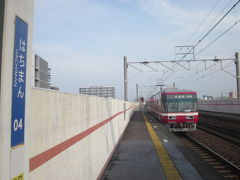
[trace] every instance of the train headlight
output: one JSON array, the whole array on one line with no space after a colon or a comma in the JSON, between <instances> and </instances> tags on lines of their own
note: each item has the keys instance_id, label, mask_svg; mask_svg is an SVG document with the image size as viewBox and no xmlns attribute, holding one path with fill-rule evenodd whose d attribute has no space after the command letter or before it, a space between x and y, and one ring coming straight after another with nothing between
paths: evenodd
<instances>
[{"instance_id":1,"label":"train headlight","mask_svg":"<svg viewBox=\"0 0 240 180\"><path fill-rule=\"evenodd\" d=\"M168 119L171 120L175 120L176 118L176 116L168 116Z\"/></svg>"}]
</instances>

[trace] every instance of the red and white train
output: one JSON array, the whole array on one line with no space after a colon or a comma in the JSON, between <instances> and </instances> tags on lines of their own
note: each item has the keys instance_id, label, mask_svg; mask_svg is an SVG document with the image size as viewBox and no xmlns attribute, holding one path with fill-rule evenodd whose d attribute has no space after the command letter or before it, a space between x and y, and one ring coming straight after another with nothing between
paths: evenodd
<instances>
[{"instance_id":1,"label":"red and white train","mask_svg":"<svg viewBox=\"0 0 240 180\"><path fill-rule=\"evenodd\" d=\"M174 88L168 88L170 89L165 89L161 92L151 97L147 103L147 107L148 109L153 115L164 123L168 124L170 131L194 131L196 130L196 126L198 122L199 116L198 118L197 94L196 92L189 90L180 89Z\"/></svg>"}]
</instances>

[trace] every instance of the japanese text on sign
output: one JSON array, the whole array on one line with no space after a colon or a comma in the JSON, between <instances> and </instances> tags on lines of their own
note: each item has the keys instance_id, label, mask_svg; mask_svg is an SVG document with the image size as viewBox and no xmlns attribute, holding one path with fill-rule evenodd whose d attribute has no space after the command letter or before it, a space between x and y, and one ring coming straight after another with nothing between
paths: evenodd
<instances>
[{"instance_id":1,"label":"japanese text on sign","mask_svg":"<svg viewBox=\"0 0 240 180\"><path fill-rule=\"evenodd\" d=\"M27 53L27 42L28 28L28 24L24 22L24 21L17 17L16 16L15 25L15 30L14 49L13 70L12 91L12 109L11 130L11 147L14 147L19 145L24 144L24 132L25 112L25 99L26 93L25 95L26 81L26 75Z\"/></svg>"}]
</instances>

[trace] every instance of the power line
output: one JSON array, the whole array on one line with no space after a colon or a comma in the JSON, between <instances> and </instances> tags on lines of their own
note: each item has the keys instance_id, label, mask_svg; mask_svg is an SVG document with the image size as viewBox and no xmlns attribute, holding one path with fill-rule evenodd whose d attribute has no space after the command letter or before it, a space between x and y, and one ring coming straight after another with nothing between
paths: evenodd
<instances>
[{"instance_id":1,"label":"power line","mask_svg":"<svg viewBox=\"0 0 240 180\"><path fill-rule=\"evenodd\" d=\"M207 27L206 29L208 29L208 27L211 27L216 20L217 18L218 20L218 18L224 11L232 2L232 0L231 1L227 3L227 4L220 12L211 22ZM201 38L206 31L203 31L199 36L198 38Z\"/></svg>"},{"instance_id":2,"label":"power line","mask_svg":"<svg viewBox=\"0 0 240 180\"><path fill-rule=\"evenodd\" d=\"M204 18L194 31L185 43L186 44L191 40L194 34L198 31L201 26L206 20L210 14L211 14L213 10L217 5L220 1L221 0L218 0L214 3L213 7L212 7Z\"/></svg>"},{"instance_id":3,"label":"power line","mask_svg":"<svg viewBox=\"0 0 240 180\"><path fill-rule=\"evenodd\" d=\"M225 14L221 17L213 27L209 30L208 31L208 32L204 34L206 35L203 35L201 39L194 45L194 48L196 47L209 35L218 25L236 6L240 1L240 0L238 0ZM162 81L165 81L166 80L171 76L178 70L182 67L180 67L176 69L175 68L174 72L173 72ZM223 35L228 31L228 30L225 32L213 42L212 41L210 45L208 45L208 47ZM180 63L186 56L185 54L182 59L181 61L180 59ZM189 51L190 53L193 49L192 47ZM222 13L221 11L220 15ZM234 27L236 25L235 23ZM229 29L230 30L232 27ZM205 49L207 48L206 46ZM199 54L201 53L196 53Z\"/></svg>"},{"instance_id":4,"label":"power line","mask_svg":"<svg viewBox=\"0 0 240 180\"><path fill-rule=\"evenodd\" d=\"M218 72L222 70L223 69L219 69L206 75L202 75L202 76L196 79L190 81L179 86L187 85L188 84L192 84L190 83L195 82L202 79L207 77ZM221 68L225 68L225 69L230 67L234 65L235 64L231 64L234 62L231 62L229 63L223 67Z\"/></svg>"},{"instance_id":5,"label":"power line","mask_svg":"<svg viewBox=\"0 0 240 180\"><path fill-rule=\"evenodd\" d=\"M194 46L195 49L209 34L219 25L217 24L220 24L223 19L224 21L224 19L236 6L240 1L240 0L238 0L226 13L222 16L212 28L209 29L211 30L206 31L208 32L204 34L200 40L198 40L198 41ZM188 53L192 51L193 49L192 47L188 52ZM186 56L185 54L182 58L182 61Z\"/></svg>"},{"instance_id":6,"label":"power line","mask_svg":"<svg viewBox=\"0 0 240 180\"><path fill-rule=\"evenodd\" d=\"M191 76L184 77L185 79L182 81L176 84L183 84L187 81L188 81L190 80L186 78L192 78L191 79L195 77L197 74L195 74L201 72L205 71L215 65L217 64L213 64L204 69L196 72L190 75ZM225 59L233 59L235 56L234 55L232 56L233 55L229 56ZM200 62L198 63L192 67L190 68L194 68L200 65L202 62Z\"/></svg>"},{"instance_id":7,"label":"power line","mask_svg":"<svg viewBox=\"0 0 240 180\"><path fill-rule=\"evenodd\" d=\"M215 42L226 33L230 30L236 25L240 22L240 20L237 21L231 26L216 38L212 41L206 46L200 50L196 55L195 53L195 56L199 55L201 53L211 45Z\"/></svg>"},{"instance_id":8,"label":"power line","mask_svg":"<svg viewBox=\"0 0 240 180\"><path fill-rule=\"evenodd\" d=\"M200 73L206 71L212 67L217 65L216 64L215 62L214 64L212 64L204 69L202 70L197 71L193 74L187 77L190 78L191 78L191 79L195 77L197 73ZM186 79L184 80L177 84L185 84L183 83L190 80L188 79Z\"/></svg>"},{"instance_id":9,"label":"power line","mask_svg":"<svg viewBox=\"0 0 240 180\"><path fill-rule=\"evenodd\" d=\"M183 66L178 66L180 67L174 70L176 71L174 71L165 78L162 80L161 79L161 83L165 82L168 78L170 78L173 74L177 72L177 70L178 70ZM201 61L206 63L206 62L210 60L205 60L207 59L203 60L182 60L182 63L184 61L186 65L186 63L194 62L197 62ZM215 61L215 62L220 60L221 62L223 59L221 60L219 59L213 59L211 60L210 61ZM225 59L223 60L234 60L232 59L227 58ZM172 61L175 62L177 61Z\"/></svg>"},{"instance_id":10,"label":"power line","mask_svg":"<svg viewBox=\"0 0 240 180\"><path fill-rule=\"evenodd\" d=\"M202 70L198 71L197 71L193 74L192 74L186 78L191 78L191 79L195 77L193 76L196 76L196 73L200 73L207 70L208 69L209 69L214 66L216 66L215 62L214 64L213 64ZM183 84L185 82L189 80L189 79L186 79L182 81L177 84ZM201 63L203 63L201 62L199 63L197 64L199 65Z\"/></svg>"},{"instance_id":11,"label":"power line","mask_svg":"<svg viewBox=\"0 0 240 180\"><path fill-rule=\"evenodd\" d=\"M217 70L206 75L204 75L196 79L190 81L184 84L181 85L183 86L189 84L190 84L197 81L207 77L216 73L222 70L220 69Z\"/></svg>"},{"instance_id":12,"label":"power line","mask_svg":"<svg viewBox=\"0 0 240 180\"><path fill-rule=\"evenodd\" d=\"M220 24L221 21L231 12L240 1L240 0L239 0L227 11L228 12L223 15L225 16L222 16L212 28L198 41L194 46L195 47L197 47L210 33L216 28L218 24Z\"/></svg>"}]
</instances>

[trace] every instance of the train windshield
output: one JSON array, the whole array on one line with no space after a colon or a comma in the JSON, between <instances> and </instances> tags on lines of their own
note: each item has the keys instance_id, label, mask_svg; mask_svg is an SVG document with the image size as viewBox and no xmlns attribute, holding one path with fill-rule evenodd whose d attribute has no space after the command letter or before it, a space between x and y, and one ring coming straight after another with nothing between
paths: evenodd
<instances>
[{"instance_id":1,"label":"train windshield","mask_svg":"<svg viewBox=\"0 0 240 180\"><path fill-rule=\"evenodd\" d=\"M168 112L196 112L197 110L197 98L196 94L173 94L169 95L166 95L164 99L165 103L165 111Z\"/></svg>"}]
</instances>

